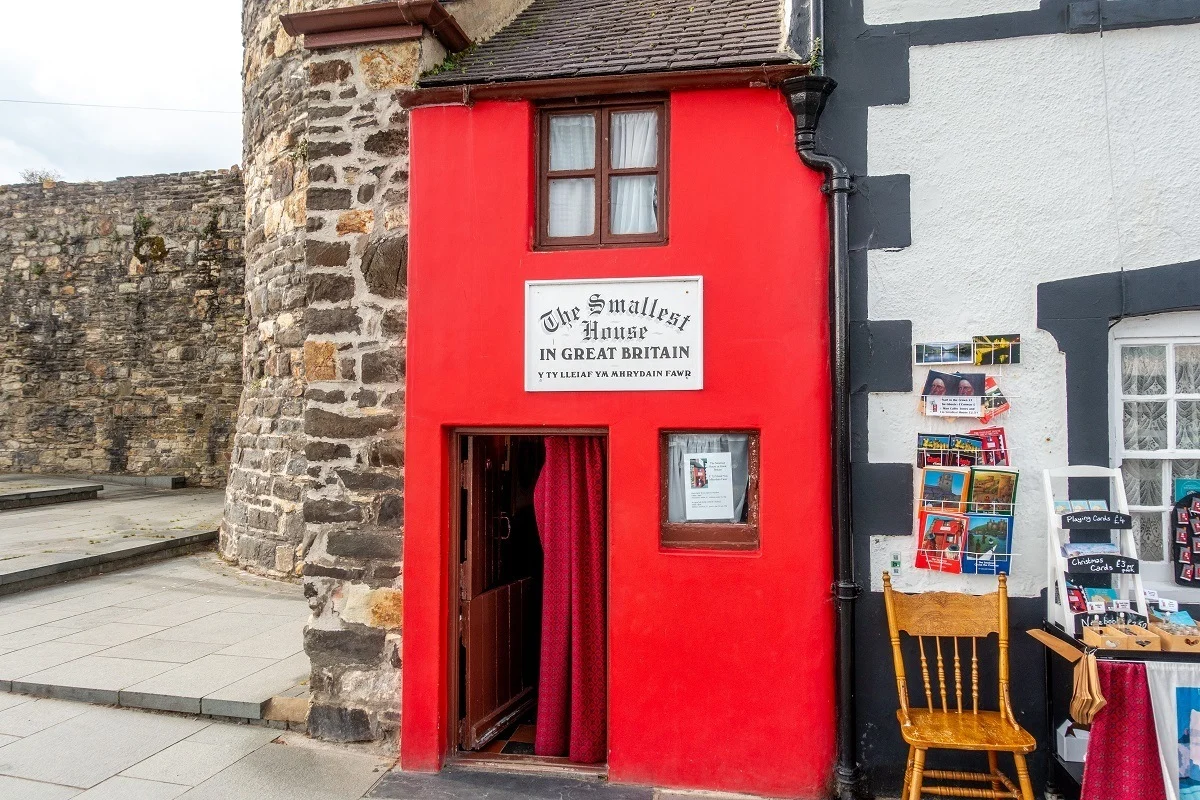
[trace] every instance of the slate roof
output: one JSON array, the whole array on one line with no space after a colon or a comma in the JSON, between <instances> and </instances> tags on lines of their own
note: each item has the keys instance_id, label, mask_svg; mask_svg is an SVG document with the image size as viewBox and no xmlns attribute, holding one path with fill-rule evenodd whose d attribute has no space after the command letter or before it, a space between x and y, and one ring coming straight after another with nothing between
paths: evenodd
<instances>
[{"instance_id":1,"label":"slate roof","mask_svg":"<svg viewBox=\"0 0 1200 800\"><path fill-rule=\"evenodd\" d=\"M781 50L783 4L778 0L533 0L532 4L492 38L472 49L450 69L421 79L420 86L438 86L526 80L787 63L796 60Z\"/></svg>"}]
</instances>

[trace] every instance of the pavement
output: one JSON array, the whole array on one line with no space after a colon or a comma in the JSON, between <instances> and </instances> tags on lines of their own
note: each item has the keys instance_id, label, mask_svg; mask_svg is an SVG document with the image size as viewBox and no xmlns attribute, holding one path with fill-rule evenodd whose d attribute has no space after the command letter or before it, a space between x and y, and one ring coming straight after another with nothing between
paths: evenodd
<instances>
[{"instance_id":1,"label":"pavement","mask_svg":"<svg viewBox=\"0 0 1200 800\"><path fill-rule=\"evenodd\" d=\"M166 490L106 482L97 499L0 511L0 594L36 580L53 580L71 570L102 569L104 564L188 544L194 544L215 539L224 504L224 490L198 489ZM0 475L0 491L27 492L81 485L78 479L23 475Z\"/></svg>"},{"instance_id":2,"label":"pavement","mask_svg":"<svg viewBox=\"0 0 1200 800\"><path fill-rule=\"evenodd\" d=\"M376 748L329 745L307 739L304 735L255 725L233 724L178 715L96 706L84 703L0 693L0 798L22 800L174 800L359 800L380 778L394 761Z\"/></svg>"},{"instance_id":3,"label":"pavement","mask_svg":"<svg viewBox=\"0 0 1200 800\"><path fill-rule=\"evenodd\" d=\"M278 696L305 696L310 667L303 649L303 629L310 611L298 585L255 577L223 563L213 553L200 553L26 592L0 597L0 690L98 703L245 719L260 719L268 702Z\"/></svg>"}]
</instances>

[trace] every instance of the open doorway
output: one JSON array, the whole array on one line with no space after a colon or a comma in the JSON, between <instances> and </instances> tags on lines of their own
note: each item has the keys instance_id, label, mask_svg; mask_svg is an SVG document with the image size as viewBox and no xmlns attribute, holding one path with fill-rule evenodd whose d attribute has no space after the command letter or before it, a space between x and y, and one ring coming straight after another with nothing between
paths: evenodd
<instances>
[{"instance_id":1,"label":"open doorway","mask_svg":"<svg viewBox=\"0 0 1200 800\"><path fill-rule=\"evenodd\" d=\"M456 550L451 581L457 609L451 659L454 671L454 718L457 722L456 754L459 758L589 769L601 768L607 756L606 635L607 492L606 439L595 435L553 435L484 431L456 435L458 500L453 535Z\"/></svg>"}]
</instances>

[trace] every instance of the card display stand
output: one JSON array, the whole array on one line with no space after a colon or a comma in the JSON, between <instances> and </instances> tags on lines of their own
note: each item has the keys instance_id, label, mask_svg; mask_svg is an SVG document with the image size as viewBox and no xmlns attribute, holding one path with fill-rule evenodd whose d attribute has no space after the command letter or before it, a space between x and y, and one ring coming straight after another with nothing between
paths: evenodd
<instances>
[{"instance_id":1,"label":"card display stand","mask_svg":"<svg viewBox=\"0 0 1200 800\"><path fill-rule=\"evenodd\" d=\"M1081 637L1084 624L1122 629L1128 626L1147 628L1149 621L1148 610L1144 595L1136 545L1131 528L1128 504L1120 469L1081 465L1043 470L1043 475L1047 520L1047 566L1048 570L1047 619L1072 637ZM1055 501L1069 501L1068 482L1075 478L1108 480L1112 511L1077 512L1066 514L1055 513ZM1102 613L1072 611L1068 597L1067 582L1085 589L1111 589L1116 591L1118 601L1129 604L1126 608L1109 609ZM1113 543L1114 531L1119 553L1090 553L1067 558L1063 548L1070 543ZM1136 642L1136 637L1111 636L1110 640ZM1128 649L1146 649L1132 644Z\"/></svg>"}]
</instances>

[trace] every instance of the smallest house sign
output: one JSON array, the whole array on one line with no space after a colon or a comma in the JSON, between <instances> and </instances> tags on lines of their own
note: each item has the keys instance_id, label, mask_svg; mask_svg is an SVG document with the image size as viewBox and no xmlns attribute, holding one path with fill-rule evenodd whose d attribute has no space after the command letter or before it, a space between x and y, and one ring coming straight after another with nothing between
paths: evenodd
<instances>
[{"instance_id":1,"label":"smallest house sign","mask_svg":"<svg viewBox=\"0 0 1200 800\"><path fill-rule=\"evenodd\" d=\"M703 321L702 278L698 276L679 277L579 280L527 281L525 285L525 389L529 391L625 391L698 390L703 388Z\"/></svg>"}]
</instances>

